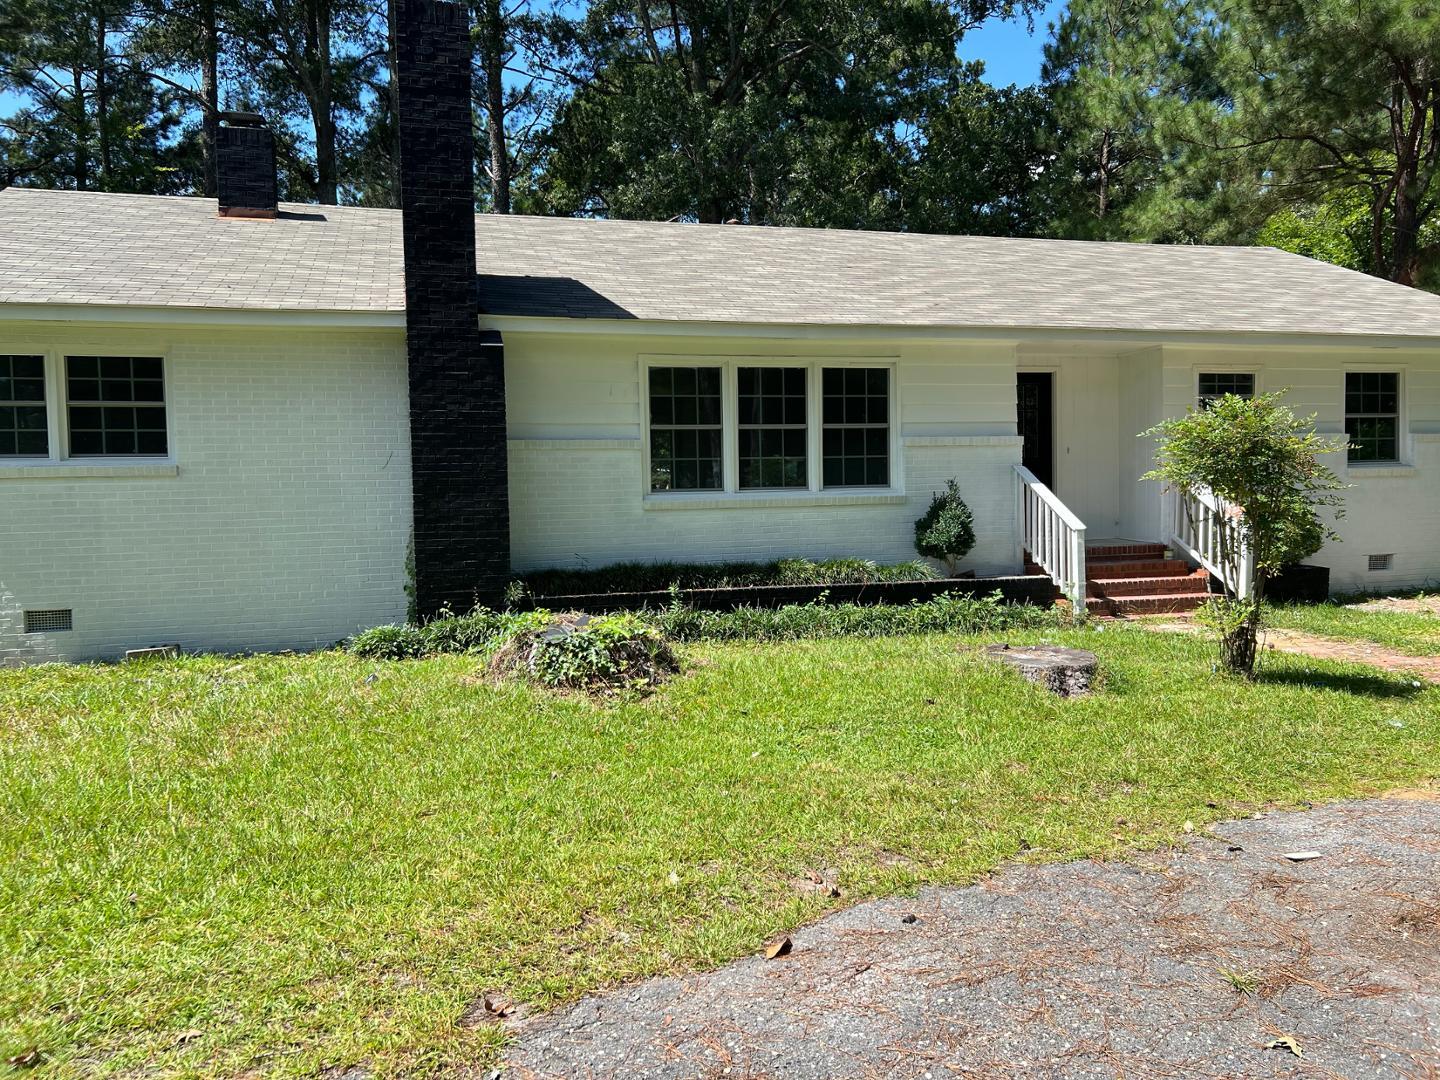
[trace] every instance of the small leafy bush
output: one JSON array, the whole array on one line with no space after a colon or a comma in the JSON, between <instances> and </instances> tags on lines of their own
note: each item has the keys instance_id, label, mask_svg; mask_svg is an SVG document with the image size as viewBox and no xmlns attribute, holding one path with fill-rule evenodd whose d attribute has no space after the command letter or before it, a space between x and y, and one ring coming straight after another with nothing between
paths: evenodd
<instances>
[{"instance_id":1,"label":"small leafy bush","mask_svg":"<svg viewBox=\"0 0 1440 1080\"><path fill-rule=\"evenodd\" d=\"M654 685L679 670L679 663L661 631L649 621L633 613L593 617L574 614L552 616L547 613L543 622L512 633L492 658L492 668L497 674L529 676L551 687L592 691L621 689Z\"/></svg>"},{"instance_id":2,"label":"small leafy bush","mask_svg":"<svg viewBox=\"0 0 1440 1080\"><path fill-rule=\"evenodd\" d=\"M1217 530L1217 555L1229 595L1206 605L1204 622L1217 633L1222 670L1253 677L1263 619L1266 581L1338 537L1319 512L1329 507L1337 518L1344 511L1339 493L1345 485L1321 463L1320 456L1340 448L1314 431L1315 416L1297 417L1283 402L1284 391L1247 398L1227 393L1210 407L1163 421L1142 434L1159 440L1155 468L1141 478L1160 481L1183 495L1206 489L1233 508L1232 527ZM1254 569L1253 590L1242 600L1230 584L1240 581L1246 546Z\"/></svg>"},{"instance_id":3,"label":"small leafy bush","mask_svg":"<svg viewBox=\"0 0 1440 1080\"><path fill-rule=\"evenodd\" d=\"M658 625L668 637L678 641L754 641L767 642L841 636L868 637L943 632L964 634L1059 626L1063 616L1053 608L1007 604L999 592L983 597L943 594L929 601L898 605L829 604L823 601L772 608L743 607L727 612L700 611L676 605L657 616Z\"/></svg>"},{"instance_id":4,"label":"small leafy bush","mask_svg":"<svg viewBox=\"0 0 1440 1080\"><path fill-rule=\"evenodd\" d=\"M427 650L425 637L421 628L408 624L379 626L364 631L357 635L349 642L348 649L352 654L366 659L387 660L408 659L424 655Z\"/></svg>"},{"instance_id":5,"label":"small leafy bush","mask_svg":"<svg viewBox=\"0 0 1440 1080\"><path fill-rule=\"evenodd\" d=\"M893 565L881 565L866 559L842 558L817 561L803 558L789 558L766 563L746 562L697 563L653 562L629 562L588 569L552 569L532 572L512 583L506 598L514 603L526 596L542 598L556 596L638 592L659 592L674 588L687 589L743 587L774 585L869 583L933 579L935 571L920 559Z\"/></svg>"},{"instance_id":6,"label":"small leafy bush","mask_svg":"<svg viewBox=\"0 0 1440 1080\"><path fill-rule=\"evenodd\" d=\"M956 481L952 478L946 482L946 491L934 493L929 509L915 523L915 546L918 554L944 562L951 576L955 576L957 563L973 549L976 540L971 511L960 495Z\"/></svg>"}]
</instances>

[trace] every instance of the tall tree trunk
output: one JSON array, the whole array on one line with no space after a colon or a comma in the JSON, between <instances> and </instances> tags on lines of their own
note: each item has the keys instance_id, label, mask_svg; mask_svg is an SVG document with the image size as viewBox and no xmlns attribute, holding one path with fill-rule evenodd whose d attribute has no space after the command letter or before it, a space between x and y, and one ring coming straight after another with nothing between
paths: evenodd
<instances>
[{"instance_id":1,"label":"tall tree trunk","mask_svg":"<svg viewBox=\"0 0 1440 1080\"><path fill-rule=\"evenodd\" d=\"M98 136L99 160L99 186L101 190L109 190L112 172L108 108L109 102L109 89L107 79L107 24L105 11L101 8L96 11L96 59L95 82L96 121Z\"/></svg>"},{"instance_id":2,"label":"tall tree trunk","mask_svg":"<svg viewBox=\"0 0 1440 1080\"><path fill-rule=\"evenodd\" d=\"M506 31L500 0L485 0L483 8L482 46L483 50L482 62L486 86L486 121L489 149L489 170L493 213L508 215L511 211L511 169L505 129L505 107L503 78L506 41Z\"/></svg>"},{"instance_id":3,"label":"tall tree trunk","mask_svg":"<svg viewBox=\"0 0 1440 1080\"><path fill-rule=\"evenodd\" d=\"M338 200L338 180L335 154L336 133L333 98L333 70L330 44L332 14L330 0L314 0L310 7L312 23L311 30L315 66L314 99L311 103L316 139L317 199L321 204L334 205Z\"/></svg>"},{"instance_id":4,"label":"tall tree trunk","mask_svg":"<svg viewBox=\"0 0 1440 1080\"><path fill-rule=\"evenodd\" d=\"M1110 130L1102 131L1099 162L1099 183L1097 217L1103 220L1107 215L1109 206L1112 138Z\"/></svg>"},{"instance_id":5,"label":"tall tree trunk","mask_svg":"<svg viewBox=\"0 0 1440 1080\"><path fill-rule=\"evenodd\" d=\"M82 191L89 190L90 185L89 164L89 129L83 67L77 64L71 70L72 81L74 138L75 142L74 175L77 190Z\"/></svg>"},{"instance_id":6,"label":"tall tree trunk","mask_svg":"<svg viewBox=\"0 0 1440 1080\"><path fill-rule=\"evenodd\" d=\"M200 12L203 38L200 58L202 110L202 145L204 194L208 197L216 197L218 190L216 156L215 149L217 141L219 102L218 95L218 71L219 39L215 0L202 0Z\"/></svg>"},{"instance_id":7,"label":"tall tree trunk","mask_svg":"<svg viewBox=\"0 0 1440 1080\"><path fill-rule=\"evenodd\" d=\"M1416 162L1400 162L1396 177L1393 217L1393 230L1394 236L1389 277L1395 282L1409 286L1415 285L1418 255L1419 217L1414 195L1417 180L1416 171Z\"/></svg>"},{"instance_id":8,"label":"tall tree trunk","mask_svg":"<svg viewBox=\"0 0 1440 1080\"><path fill-rule=\"evenodd\" d=\"M395 206L400 206L400 169L399 126L400 94L398 68L397 34L398 18L397 0L387 0L387 58L388 78L387 89L392 127L392 145L390 154L392 171L391 184L392 196Z\"/></svg>"}]
</instances>

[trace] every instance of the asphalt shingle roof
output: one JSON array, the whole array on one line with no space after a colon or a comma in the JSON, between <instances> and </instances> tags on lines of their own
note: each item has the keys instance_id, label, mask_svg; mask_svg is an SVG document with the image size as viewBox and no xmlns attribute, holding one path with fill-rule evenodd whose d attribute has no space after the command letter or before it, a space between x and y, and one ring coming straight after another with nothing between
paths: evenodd
<instances>
[{"instance_id":1,"label":"asphalt shingle roof","mask_svg":"<svg viewBox=\"0 0 1440 1080\"><path fill-rule=\"evenodd\" d=\"M1272 249L1169 246L551 218L479 216L476 225L482 311L497 315L715 322L943 327L1353 334L1440 338L1440 297ZM357 312L403 312L403 259L399 213L385 210L282 204L280 217L270 221L219 219L213 200L9 188L0 192L0 304L64 304Z\"/></svg>"}]
</instances>

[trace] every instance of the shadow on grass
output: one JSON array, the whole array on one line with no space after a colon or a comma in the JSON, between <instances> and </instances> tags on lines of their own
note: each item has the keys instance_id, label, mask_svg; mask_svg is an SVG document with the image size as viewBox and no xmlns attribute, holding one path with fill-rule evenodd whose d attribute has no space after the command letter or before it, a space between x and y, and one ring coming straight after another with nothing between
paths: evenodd
<instances>
[{"instance_id":1,"label":"shadow on grass","mask_svg":"<svg viewBox=\"0 0 1440 1080\"><path fill-rule=\"evenodd\" d=\"M1256 673L1256 683L1281 686L1284 685L1337 691L1357 695L1381 698L1405 698L1414 696L1424 690L1424 684L1404 677L1346 672L1334 672L1311 669L1262 669Z\"/></svg>"}]
</instances>

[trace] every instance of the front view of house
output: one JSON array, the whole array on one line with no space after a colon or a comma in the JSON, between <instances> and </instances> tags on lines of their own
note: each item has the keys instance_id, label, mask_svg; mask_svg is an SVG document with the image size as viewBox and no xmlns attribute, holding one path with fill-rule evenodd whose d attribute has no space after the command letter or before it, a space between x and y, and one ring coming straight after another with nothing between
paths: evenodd
<instances>
[{"instance_id":1,"label":"front view of house","mask_svg":"<svg viewBox=\"0 0 1440 1080\"><path fill-rule=\"evenodd\" d=\"M221 201L15 189L0 191L0 661L101 658L152 645L229 650L321 647L367 626L404 619L409 588L423 613L497 598L512 571L619 561L861 556L885 562L913 558L912 523L946 479L955 478L976 519L977 544L963 567L984 575L1016 574L1039 538L1023 507L1027 484L1045 484L1090 542L1174 542L1175 507L1144 474L1154 446L1137 434L1218 394L1284 391L1291 407L1348 447L1329 462L1348 484L1339 542L1318 554L1336 590L1420 585L1440 579L1440 298L1271 249L1179 247L473 215L463 62L464 28L446 4L409 4L400 40L404 212L277 203L269 133L245 116L221 129Z\"/></svg>"}]
</instances>

